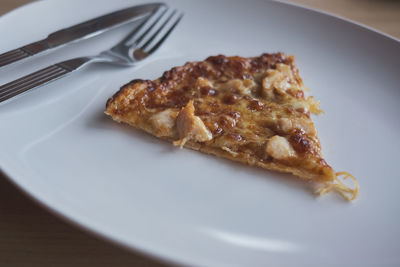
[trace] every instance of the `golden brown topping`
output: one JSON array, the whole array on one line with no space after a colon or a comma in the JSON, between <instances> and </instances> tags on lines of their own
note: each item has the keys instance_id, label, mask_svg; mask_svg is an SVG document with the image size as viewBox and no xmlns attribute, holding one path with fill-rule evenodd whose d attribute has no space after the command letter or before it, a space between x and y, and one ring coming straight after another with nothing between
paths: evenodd
<instances>
[{"instance_id":1,"label":"golden brown topping","mask_svg":"<svg viewBox=\"0 0 400 267\"><path fill-rule=\"evenodd\" d=\"M294 150L286 138L276 135L275 135L268 140L265 149L266 153L275 159L281 160L283 159L287 159L291 157L295 157L296 155L295 151Z\"/></svg>"},{"instance_id":2,"label":"golden brown topping","mask_svg":"<svg viewBox=\"0 0 400 267\"><path fill-rule=\"evenodd\" d=\"M238 99L238 96L233 94L228 94L223 97L222 102L229 105L232 105L236 103Z\"/></svg>"},{"instance_id":3,"label":"golden brown topping","mask_svg":"<svg viewBox=\"0 0 400 267\"><path fill-rule=\"evenodd\" d=\"M205 147L215 150L224 150L224 153L238 158L247 157L246 162L253 164L257 162L276 164L284 162L301 170L303 178L312 173L322 179L333 179L327 170L332 170L328 165L320 163L322 158L316 131L310 119L310 112L321 112L316 101L304 95L305 88L291 57L279 53L250 58L218 56L210 57L204 61L190 62L165 72L161 78L154 81L136 80L127 85L107 103L107 113L112 115L115 120L128 121L122 117L129 117L128 122L160 137L175 141L176 145L182 146L187 142L188 146Z\"/></svg>"},{"instance_id":4,"label":"golden brown topping","mask_svg":"<svg viewBox=\"0 0 400 267\"><path fill-rule=\"evenodd\" d=\"M171 109L167 109L158 113L157 113L150 117L150 123L151 121L156 136L161 137L162 137L166 136L171 137L175 135L175 121L177 117L179 111Z\"/></svg>"},{"instance_id":5,"label":"golden brown topping","mask_svg":"<svg viewBox=\"0 0 400 267\"><path fill-rule=\"evenodd\" d=\"M183 146L187 140L192 140L198 142L203 142L208 141L212 139L212 134L207 128L199 117L194 115L195 108L194 107L192 99L179 113L177 117L176 122L178 132L180 140L174 143L176 145Z\"/></svg>"},{"instance_id":6,"label":"golden brown topping","mask_svg":"<svg viewBox=\"0 0 400 267\"><path fill-rule=\"evenodd\" d=\"M252 110L259 110L259 111L263 109L265 105L264 103L258 100L254 99L249 102L249 106L248 107Z\"/></svg>"},{"instance_id":7,"label":"golden brown topping","mask_svg":"<svg viewBox=\"0 0 400 267\"><path fill-rule=\"evenodd\" d=\"M318 147L314 147L312 141L305 135L299 131L295 131L295 133L290 136L290 142L295 150L300 153L303 154L307 153L314 154L318 153L320 151L317 151L314 149Z\"/></svg>"},{"instance_id":8,"label":"golden brown topping","mask_svg":"<svg viewBox=\"0 0 400 267\"><path fill-rule=\"evenodd\" d=\"M290 88L297 85L294 75L291 69L288 65L282 64L277 64L276 69L271 69L267 70L266 75L262 82L263 92L263 97L270 99L274 99L276 93L283 95ZM292 89L292 95L293 92L302 91L297 89Z\"/></svg>"},{"instance_id":9,"label":"golden brown topping","mask_svg":"<svg viewBox=\"0 0 400 267\"><path fill-rule=\"evenodd\" d=\"M213 96L217 94L217 91L214 89L210 87L203 87L199 89L201 90L200 91L201 95L205 96L210 95L208 96Z\"/></svg>"},{"instance_id":10,"label":"golden brown topping","mask_svg":"<svg viewBox=\"0 0 400 267\"><path fill-rule=\"evenodd\" d=\"M212 85L210 81L206 78L202 77L198 77L196 81L196 82L195 86L198 88L207 87L212 87Z\"/></svg>"},{"instance_id":11,"label":"golden brown topping","mask_svg":"<svg viewBox=\"0 0 400 267\"><path fill-rule=\"evenodd\" d=\"M297 130L300 132L304 133L311 136L316 136L317 134L315 127L311 121L303 118L292 119L286 118L281 118L283 119L279 119L278 124L283 133L288 134L289 134Z\"/></svg>"},{"instance_id":12,"label":"golden brown topping","mask_svg":"<svg viewBox=\"0 0 400 267\"><path fill-rule=\"evenodd\" d=\"M251 95L252 91L252 89L256 87L256 83L252 80L247 78L243 80L239 79L235 79L227 81L224 87L228 90L229 90L235 93L243 95Z\"/></svg>"}]
</instances>

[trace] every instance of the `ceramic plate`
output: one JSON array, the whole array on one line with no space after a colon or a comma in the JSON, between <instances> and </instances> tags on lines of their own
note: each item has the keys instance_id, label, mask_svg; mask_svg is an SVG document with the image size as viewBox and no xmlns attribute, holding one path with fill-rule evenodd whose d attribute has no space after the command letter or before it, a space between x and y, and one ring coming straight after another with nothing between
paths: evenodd
<instances>
[{"instance_id":1,"label":"ceramic plate","mask_svg":"<svg viewBox=\"0 0 400 267\"><path fill-rule=\"evenodd\" d=\"M0 106L0 168L14 183L43 204L69 220L122 245L177 263L200 266L304 266L317 265L364 266L380 264L400 265L400 193L399 158L400 42L389 37L341 19L292 5L267 1L172 1L168 4L185 12L184 19L165 44L151 59L135 68L128 69L105 65L94 65ZM154 79L171 67L217 54L251 56L278 51L294 54L302 77L314 96L320 100L326 113L314 118L322 142L324 158L338 171L345 170L357 177L360 184L360 197L351 204L335 194L315 198L306 184L290 176L246 166L185 149L181 150L146 134L113 122L103 114L106 100L124 84L135 78ZM133 0L93 1L55 0L36 2L0 17L1 52L44 38L51 32L105 13L142 2ZM93 39L78 43L0 70L0 82L4 83L23 75L61 60L77 56L95 54L115 44L127 31L127 26Z\"/></svg>"}]
</instances>

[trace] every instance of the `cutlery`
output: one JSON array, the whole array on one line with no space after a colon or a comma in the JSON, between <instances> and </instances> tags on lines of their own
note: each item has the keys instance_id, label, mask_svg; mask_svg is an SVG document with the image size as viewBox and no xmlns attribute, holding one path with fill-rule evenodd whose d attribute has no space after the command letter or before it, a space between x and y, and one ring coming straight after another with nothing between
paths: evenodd
<instances>
[{"instance_id":1,"label":"cutlery","mask_svg":"<svg viewBox=\"0 0 400 267\"><path fill-rule=\"evenodd\" d=\"M0 103L36 87L43 85L60 78L93 62L99 62L110 63L122 66L131 66L153 54L164 42L183 17L183 13L178 15L176 9L165 18L168 9L166 7L163 11L157 12L143 22L131 32L120 42L112 48L101 53L95 56L82 57L76 58L58 63L1 86L0 87Z\"/></svg>"},{"instance_id":2,"label":"cutlery","mask_svg":"<svg viewBox=\"0 0 400 267\"><path fill-rule=\"evenodd\" d=\"M106 31L129 22L148 17L160 7L165 4L160 3L153 3L151 4L139 5L113 12L90 20L65 29L60 30L50 34L47 38L4 53L0 55L0 68L4 66L29 57L50 49L62 46L63 45L92 37L100 34Z\"/></svg>"}]
</instances>

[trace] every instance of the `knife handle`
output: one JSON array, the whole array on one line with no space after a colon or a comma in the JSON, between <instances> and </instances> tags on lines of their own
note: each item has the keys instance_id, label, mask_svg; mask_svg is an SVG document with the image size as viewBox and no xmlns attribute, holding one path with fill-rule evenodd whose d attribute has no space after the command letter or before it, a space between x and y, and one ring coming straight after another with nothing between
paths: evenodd
<instances>
[{"instance_id":1,"label":"knife handle","mask_svg":"<svg viewBox=\"0 0 400 267\"><path fill-rule=\"evenodd\" d=\"M4 66L15 62L26 58L39 53L48 49L49 49L49 47L47 43L43 40L41 41L35 42L19 48L7 52L0 55L0 68Z\"/></svg>"}]
</instances>

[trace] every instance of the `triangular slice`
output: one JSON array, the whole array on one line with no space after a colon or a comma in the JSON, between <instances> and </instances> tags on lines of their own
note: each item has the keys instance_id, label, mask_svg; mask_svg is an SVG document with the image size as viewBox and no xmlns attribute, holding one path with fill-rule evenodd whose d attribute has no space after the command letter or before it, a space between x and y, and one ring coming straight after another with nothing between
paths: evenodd
<instances>
[{"instance_id":1,"label":"triangular slice","mask_svg":"<svg viewBox=\"0 0 400 267\"><path fill-rule=\"evenodd\" d=\"M345 172L337 173L322 158L320 144L315 127L309 113L321 113L318 103L311 97L305 97L305 88L295 65L293 56L287 56L282 53L277 53L248 58L238 57L212 56L203 61L187 63L183 66L174 68L164 73L162 77L154 81L146 80L135 80L124 86L107 103L106 113L116 121L126 123L158 137L171 141L176 145L183 146L207 153L271 170L291 173L297 176L320 184L319 193L323 194L334 189L350 200L356 198L359 189L355 178ZM336 177L340 175L353 178L355 185L354 189L347 187Z\"/></svg>"}]
</instances>

